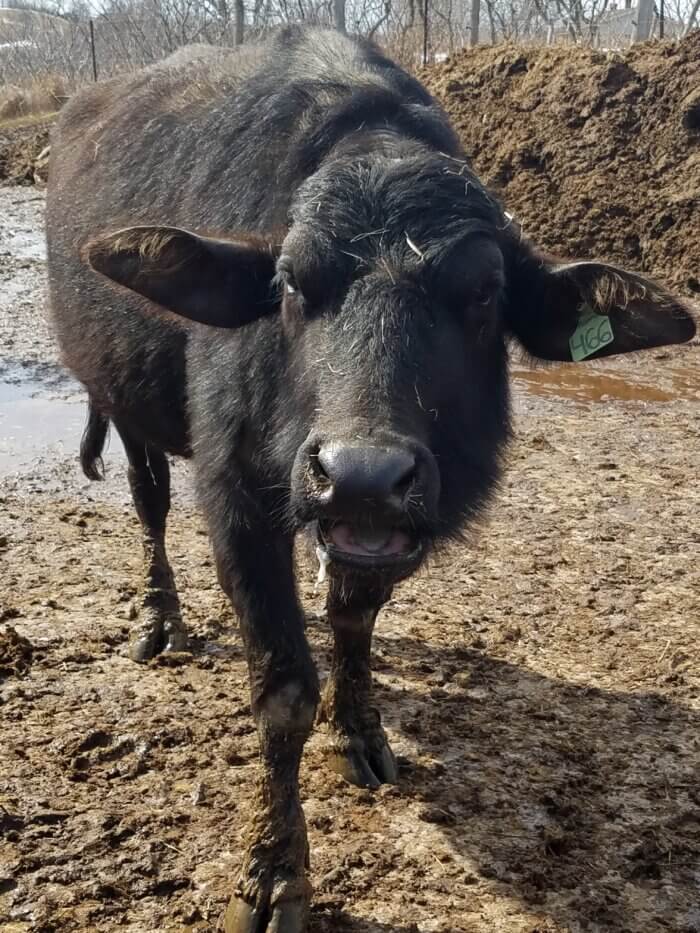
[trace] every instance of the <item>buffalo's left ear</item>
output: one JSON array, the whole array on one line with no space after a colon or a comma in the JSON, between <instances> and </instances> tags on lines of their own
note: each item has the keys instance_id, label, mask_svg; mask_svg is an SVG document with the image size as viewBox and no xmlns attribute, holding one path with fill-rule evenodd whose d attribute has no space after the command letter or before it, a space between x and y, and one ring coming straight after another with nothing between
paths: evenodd
<instances>
[{"instance_id":1,"label":"buffalo's left ear","mask_svg":"<svg viewBox=\"0 0 700 933\"><path fill-rule=\"evenodd\" d=\"M166 309L190 320L209 325L228 328L237 327L270 313L277 304L273 287L276 259L267 243L252 237L231 240L206 237L178 228L162 226L138 226L106 234L87 242L82 250L83 259L96 271Z\"/></svg>"},{"instance_id":2,"label":"buffalo's left ear","mask_svg":"<svg viewBox=\"0 0 700 933\"><path fill-rule=\"evenodd\" d=\"M637 351L690 340L696 334L696 325L691 311L680 299L650 280L621 268L598 262L555 263L524 250L522 244L509 268L505 314L507 327L532 356L551 361L575 361Z\"/></svg>"}]
</instances>

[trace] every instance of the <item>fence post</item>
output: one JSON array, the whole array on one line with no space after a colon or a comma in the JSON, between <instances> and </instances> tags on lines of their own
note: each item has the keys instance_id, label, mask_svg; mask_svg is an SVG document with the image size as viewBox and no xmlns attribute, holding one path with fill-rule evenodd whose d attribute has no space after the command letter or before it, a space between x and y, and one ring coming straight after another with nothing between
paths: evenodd
<instances>
[{"instance_id":1,"label":"fence post","mask_svg":"<svg viewBox=\"0 0 700 933\"><path fill-rule=\"evenodd\" d=\"M243 0L235 0L234 11L234 45L238 46L242 44L244 40L245 22L245 8Z\"/></svg>"},{"instance_id":2,"label":"fence post","mask_svg":"<svg viewBox=\"0 0 700 933\"><path fill-rule=\"evenodd\" d=\"M92 63L93 77L94 81L97 82L98 78L95 43L93 19L90 19L89 23L90 39Z\"/></svg>"},{"instance_id":3,"label":"fence post","mask_svg":"<svg viewBox=\"0 0 700 933\"><path fill-rule=\"evenodd\" d=\"M337 31L343 34L347 34L346 19L346 0L333 0L333 11L334 25Z\"/></svg>"},{"instance_id":4,"label":"fence post","mask_svg":"<svg viewBox=\"0 0 700 933\"><path fill-rule=\"evenodd\" d=\"M480 17L480 0L472 0L471 4L470 33L470 46L474 47L478 45L479 41Z\"/></svg>"},{"instance_id":5,"label":"fence post","mask_svg":"<svg viewBox=\"0 0 700 933\"><path fill-rule=\"evenodd\" d=\"M429 10L429 0L424 0L423 17L423 53L422 57L423 61L423 65L427 65L428 61L428 52Z\"/></svg>"}]
</instances>

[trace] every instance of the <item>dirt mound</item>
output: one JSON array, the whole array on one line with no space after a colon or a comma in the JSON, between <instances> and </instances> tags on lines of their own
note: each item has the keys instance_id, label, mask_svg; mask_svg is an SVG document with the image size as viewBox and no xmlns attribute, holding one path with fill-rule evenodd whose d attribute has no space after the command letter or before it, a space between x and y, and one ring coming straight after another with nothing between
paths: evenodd
<instances>
[{"instance_id":1,"label":"dirt mound","mask_svg":"<svg viewBox=\"0 0 700 933\"><path fill-rule=\"evenodd\" d=\"M45 183L47 178L49 134L53 120L43 120L38 122L0 125L0 183L22 184L27 185Z\"/></svg>"},{"instance_id":2,"label":"dirt mound","mask_svg":"<svg viewBox=\"0 0 700 933\"><path fill-rule=\"evenodd\" d=\"M0 682L11 675L20 675L27 672L31 664L33 652L33 647L29 640L22 636L10 625L6 625L0 631Z\"/></svg>"},{"instance_id":3,"label":"dirt mound","mask_svg":"<svg viewBox=\"0 0 700 933\"><path fill-rule=\"evenodd\" d=\"M443 63L424 69L420 77L450 113L477 171L502 196L508 209L516 215L527 235L543 247L565 257L602 257L648 271L692 295L700 293L700 94L700 30L683 40L642 44L619 53L572 47L534 48L507 46L463 50Z\"/></svg>"}]
</instances>

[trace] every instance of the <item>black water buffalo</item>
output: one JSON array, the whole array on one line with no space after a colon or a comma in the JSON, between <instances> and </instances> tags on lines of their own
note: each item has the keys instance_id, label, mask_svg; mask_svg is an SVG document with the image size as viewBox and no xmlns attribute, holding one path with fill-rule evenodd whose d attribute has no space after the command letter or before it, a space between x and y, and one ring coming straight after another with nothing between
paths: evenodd
<instances>
[{"instance_id":1,"label":"black water buffalo","mask_svg":"<svg viewBox=\"0 0 700 933\"><path fill-rule=\"evenodd\" d=\"M432 547L456 537L489 498L509 432L508 343L515 340L534 357L559 361L614 354L685 341L696 331L690 314L678 299L643 277L598 262L558 263L539 254L470 169L449 121L421 85L368 44L322 30L285 29L263 45L232 51L200 47L182 51L156 66L85 89L66 106L53 137L48 204L50 290L55 325L66 364L88 389L90 414L80 453L85 473L95 479L108 424L111 420L126 446L133 499L144 529L146 591L130 653L137 661L187 645L164 540L170 493L167 453L192 458L198 496L210 530L220 582L237 610L249 663L252 708L259 732L262 764L256 815L226 923L228 933L302 932L308 912L307 841L298 788L299 761L319 705L333 741L332 763L351 781L368 787L396 780L396 764L371 699L370 646L375 617L397 581L416 570ZM312 536L328 580L328 618L336 639L333 667L321 698L293 578L293 539L302 528Z\"/></svg>"}]
</instances>

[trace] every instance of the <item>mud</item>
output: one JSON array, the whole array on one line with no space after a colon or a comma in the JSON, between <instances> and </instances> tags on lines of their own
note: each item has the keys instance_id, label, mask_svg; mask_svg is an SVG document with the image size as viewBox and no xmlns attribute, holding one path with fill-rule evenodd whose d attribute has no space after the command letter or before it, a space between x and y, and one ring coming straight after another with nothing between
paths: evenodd
<instances>
[{"instance_id":1,"label":"mud","mask_svg":"<svg viewBox=\"0 0 700 933\"><path fill-rule=\"evenodd\" d=\"M379 620L373 655L378 699L401 769L400 784L372 793L347 786L326 767L323 727L309 741L300 780L311 845L312 933L689 933L700 929L697 870L700 858L700 751L698 458L700 343L693 346L602 364L514 372L516 429L507 475L489 514L469 545L440 554L419 577L401 586ZM89 484L79 476L76 457L82 410L76 386L62 374L42 314L45 299L40 194L34 189L0 188L0 430L10 462L0 466L0 924L3 933L215 931L239 866L258 749L248 706L247 676L235 620L218 587L204 528L192 504L187 466L177 465L168 544L192 638L189 652L164 663L136 666L126 658L128 631L137 613L141 545L120 451L113 444L105 483ZM300 555L300 592L307 611L309 636L322 677L329 668L331 645L315 569Z\"/></svg>"},{"instance_id":2,"label":"mud","mask_svg":"<svg viewBox=\"0 0 700 933\"><path fill-rule=\"evenodd\" d=\"M520 222L525 234L541 247L565 258L600 257L650 273L692 296L700 294L700 134L698 78L700 71L700 30L695 30L685 40L644 43L623 51L598 51L583 47L526 48L514 46L486 47L463 51L420 74L449 112L478 171L502 196L508 208Z\"/></svg>"},{"instance_id":3,"label":"mud","mask_svg":"<svg viewBox=\"0 0 700 933\"><path fill-rule=\"evenodd\" d=\"M11 625L5 625L0 632L0 682L7 677L14 674L20 676L27 672L32 660L33 648L28 639L18 634ZM3 613L8 617L13 617L13 612ZM0 539L0 547L2 547L2 539Z\"/></svg>"},{"instance_id":4,"label":"mud","mask_svg":"<svg viewBox=\"0 0 700 933\"><path fill-rule=\"evenodd\" d=\"M692 360L676 359L669 352L657 352L652 359L668 361L663 367L652 366L647 362L640 371L633 371L629 364L617 372L608 365L589 362L585 368L572 364L540 369L526 369L514 367L512 371L515 384L532 395L555 399L570 399L580 402L606 402L610 400L641 402L670 402L677 400L700 401L700 372Z\"/></svg>"},{"instance_id":5,"label":"mud","mask_svg":"<svg viewBox=\"0 0 700 933\"><path fill-rule=\"evenodd\" d=\"M22 185L45 185L48 172L48 151L50 129L55 117L46 118L26 118L0 123L0 183L8 183Z\"/></svg>"}]
</instances>

